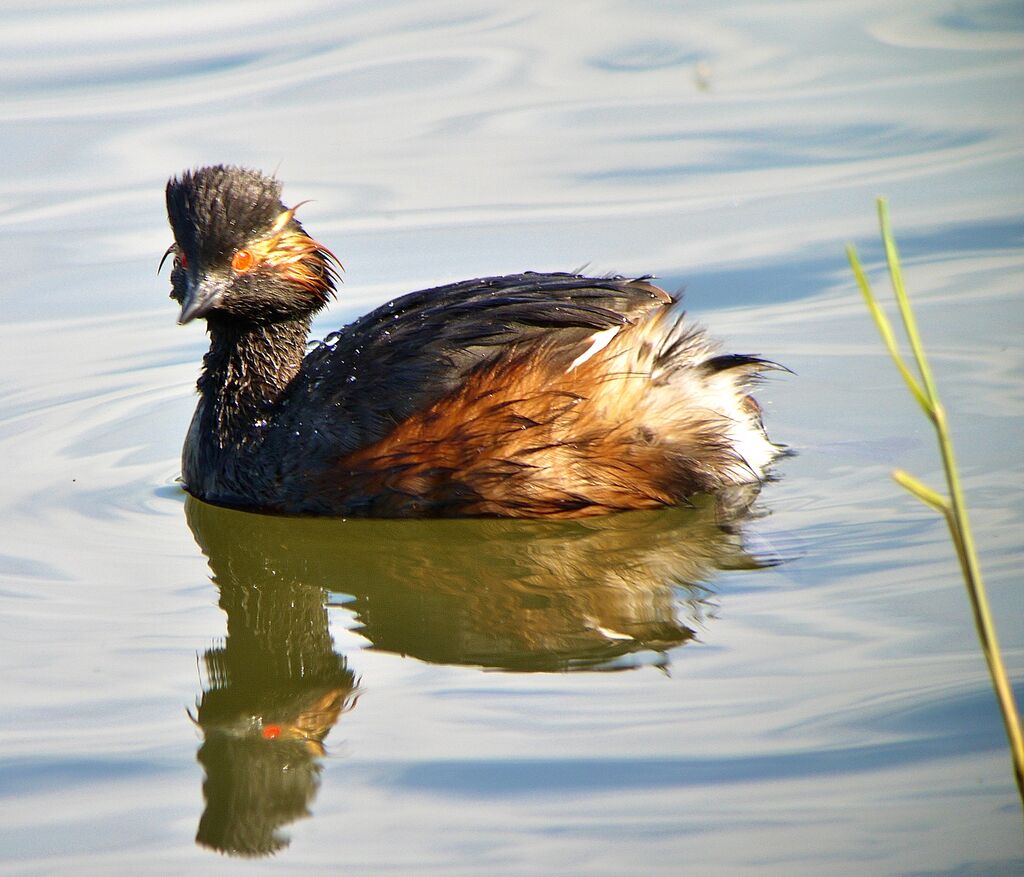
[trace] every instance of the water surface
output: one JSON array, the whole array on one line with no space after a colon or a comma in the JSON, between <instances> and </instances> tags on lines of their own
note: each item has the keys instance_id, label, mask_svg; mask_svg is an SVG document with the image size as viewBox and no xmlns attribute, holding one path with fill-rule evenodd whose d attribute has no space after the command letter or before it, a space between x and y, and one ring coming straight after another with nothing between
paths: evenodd
<instances>
[{"instance_id":1,"label":"water surface","mask_svg":"<svg viewBox=\"0 0 1024 877\"><path fill-rule=\"evenodd\" d=\"M912 292L952 424L983 563L1011 677L1024 679L1022 304L1024 249L1024 20L1018 3L686 4L628 1L612 4L308 3L232 3L12 6L0 35L0 257L3 263L0 452L8 464L0 500L0 596L2 871L13 874L206 873L503 874L1016 874L1022 866L1021 817L1000 722L943 524L887 479L897 465L938 486L942 475L931 435L885 355L849 277L841 246L852 239L881 283L872 198L888 194ZM156 263L169 242L161 195L168 174L222 160L277 170L307 224L347 265L339 301L316 325L321 334L402 291L470 276L528 269L657 274L734 351L765 354L795 370L759 391L772 434L795 450L760 493L701 501L693 508L582 523L287 521L209 508L186 498L174 482L205 336L199 326L179 327Z\"/></svg>"}]
</instances>

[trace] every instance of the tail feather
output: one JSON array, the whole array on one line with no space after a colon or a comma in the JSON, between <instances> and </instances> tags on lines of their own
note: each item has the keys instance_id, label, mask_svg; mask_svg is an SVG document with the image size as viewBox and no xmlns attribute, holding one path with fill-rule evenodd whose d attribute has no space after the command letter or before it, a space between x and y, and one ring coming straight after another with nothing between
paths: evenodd
<instances>
[{"instance_id":1,"label":"tail feather","mask_svg":"<svg viewBox=\"0 0 1024 877\"><path fill-rule=\"evenodd\" d=\"M649 392L654 403L648 415L655 432L669 444L692 444L695 438L693 414L702 410L708 415L708 428L699 439L708 446L719 441L728 448L730 462L719 468L720 483L742 483L763 478L766 469L782 450L768 439L762 422L761 408L749 392L763 372L773 370L790 371L783 366L757 355L720 353L716 345L699 326L684 322L679 315L668 316L667 309L634 330L648 343L635 346L636 351L652 350L647 364L651 380Z\"/></svg>"},{"instance_id":2,"label":"tail feather","mask_svg":"<svg viewBox=\"0 0 1024 877\"><path fill-rule=\"evenodd\" d=\"M709 358L702 363L703 368L712 374L723 371L738 370L743 374L755 375L763 371L775 370L793 373L790 369L775 362L756 355L742 354L723 354Z\"/></svg>"}]
</instances>

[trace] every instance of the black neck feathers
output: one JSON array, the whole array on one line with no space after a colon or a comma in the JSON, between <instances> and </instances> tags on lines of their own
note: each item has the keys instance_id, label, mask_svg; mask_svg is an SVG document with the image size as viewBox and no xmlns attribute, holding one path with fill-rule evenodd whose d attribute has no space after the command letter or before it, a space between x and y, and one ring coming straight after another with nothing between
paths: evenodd
<instances>
[{"instance_id":1,"label":"black neck feathers","mask_svg":"<svg viewBox=\"0 0 1024 877\"><path fill-rule=\"evenodd\" d=\"M197 384L212 430L202 438L214 442L221 449L245 444L249 438L260 433L276 403L301 367L311 318L307 316L290 321L256 324L214 319L208 321L211 346L203 361L203 370Z\"/></svg>"}]
</instances>

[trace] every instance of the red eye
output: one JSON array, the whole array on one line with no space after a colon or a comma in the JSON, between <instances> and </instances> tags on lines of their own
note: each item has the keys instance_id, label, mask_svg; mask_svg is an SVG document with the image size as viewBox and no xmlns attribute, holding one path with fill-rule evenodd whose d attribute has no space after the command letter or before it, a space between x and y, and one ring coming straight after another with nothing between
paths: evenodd
<instances>
[{"instance_id":1,"label":"red eye","mask_svg":"<svg viewBox=\"0 0 1024 877\"><path fill-rule=\"evenodd\" d=\"M178 257L180 264L182 268L188 268L188 260L186 255L183 250L178 250Z\"/></svg>"},{"instance_id":2,"label":"red eye","mask_svg":"<svg viewBox=\"0 0 1024 877\"><path fill-rule=\"evenodd\" d=\"M252 269L255 263L255 258L252 252L247 249L241 249L236 252L232 259L231 266L237 272L244 273Z\"/></svg>"}]
</instances>

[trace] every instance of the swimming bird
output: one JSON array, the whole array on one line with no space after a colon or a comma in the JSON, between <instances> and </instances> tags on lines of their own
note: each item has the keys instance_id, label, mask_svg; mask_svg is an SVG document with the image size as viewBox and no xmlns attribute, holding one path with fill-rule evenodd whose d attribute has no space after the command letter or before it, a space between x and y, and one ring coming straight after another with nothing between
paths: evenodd
<instances>
[{"instance_id":1,"label":"swimming bird","mask_svg":"<svg viewBox=\"0 0 1024 877\"><path fill-rule=\"evenodd\" d=\"M779 450L765 435L759 406L748 392L763 371L779 367L759 356L723 353L701 328L686 320L673 297L644 277L588 277L566 273L526 273L468 280L397 297L306 349L312 318L334 297L342 266L327 247L306 233L293 208L283 205L281 181L252 169L219 165L184 172L167 183L166 204L174 241L164 257L173 256L171 297L181 305L179 323L205 318L210 341L198 382L199 401L183 446L182 479L187 492L210 503L263 512L296 515L400 517L575 517L680 504L692 495L761 480Z\"/></svg>"}]
</instances>

